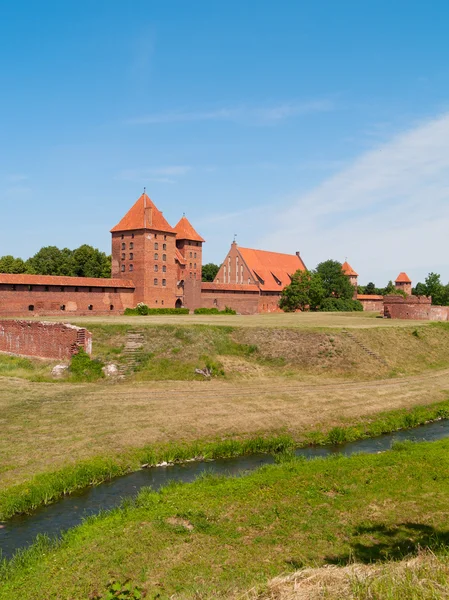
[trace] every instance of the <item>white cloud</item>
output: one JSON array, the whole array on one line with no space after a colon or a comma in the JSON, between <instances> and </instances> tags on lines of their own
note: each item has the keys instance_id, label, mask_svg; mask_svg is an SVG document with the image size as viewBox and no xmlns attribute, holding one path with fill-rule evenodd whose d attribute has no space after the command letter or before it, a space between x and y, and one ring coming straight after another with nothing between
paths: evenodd
<instances>
[{"instance_id":1,"label":"white cloud","mask_svg":"<svg viewBox=\"0 0 449 600\"><path fill-rule=\"evenodd\" d=\"M153 167L146 167L126 169L119 172L115 178L121 180L130 181L140 183L150 182L169 183L175 183L175 177L186 175L191 170L191 166L181 165L169 165L171 166Z\"/></svg>"},{"instance_id":2,"label":"white cloud","mask_svg":"<svg viewBox=\"0 0 449 600\"><path fill-rule=\"evenodd\" d=\"M301 249L307 264L312 268L318 262L330 257L341 260L347 257L352 266L360 273L362 282L373 280L382 282L386 279L395 278L399 271L406 270L415 282L432 269L440 271L444 281L449 280L449 112L395 136L385 143L359 157L353 163L294 201L272 225L272 233L268 233L261 241L264 247L287 251Z\"/></svg>"},{"instance_id":3,"label":"white cloud","mask_svg":"<svg viewBox=\"0 0 449 600\"><path fill-rule=\"evenodd\" d=\"M221 108L211 110L199 111L179 111L160 113L155 113L128 119L124 123L131 125L145 125L184 122L203 121L226 121L243 122L253 125L266 125L281 121L291 117L309 114L311 113L328 111L333 109L333 102L326 99L299 103L285 103L274 106L262 107L255 107L245 106Z\"/></svg>"}]
</instances>

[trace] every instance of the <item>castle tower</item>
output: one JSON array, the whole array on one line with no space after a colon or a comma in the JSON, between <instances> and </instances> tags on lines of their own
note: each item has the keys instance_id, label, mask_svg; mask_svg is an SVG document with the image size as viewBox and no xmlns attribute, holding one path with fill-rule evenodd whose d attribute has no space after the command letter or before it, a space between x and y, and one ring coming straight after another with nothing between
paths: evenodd
<instances>
[{"instance_id":1,"label":"castle tower","mask_svg":"<svg viewBox=\"0 0 449 600\"><path fill-rule=\"evenodd\" d=\"M116 226L111 230L112 238L112 278L132 279L135 285L135 304L141 301L151 307L175 307L176 299L177 272L176 257L176 233L147 195L143 193L136 202Z\"/></svg>"},{"instance_id":2,"label":"castle tower","mask_svg":"<svg viewBox=\"0 0 449 600\"><path fill-rule=\"evenodd\" d=\"M396 289L404 291L407 295L412 295L412 282L408 276L405 272L401 272L398 276L395 281L395 287Z\"/></svg>"},{"instance_id":3,"label":"castle tower","mask_svg":"<svg viewBox=\"0 0 449 600\"><path fill-rule=\"evenodd\" d=\"M355 288L354 295L355 300L357 297L358 278L358 274L351 266L346 260L342 265L342 270L344 274L348 277L350 282L354 287Z\"/></svg>"},{"instance_id":4,"label":"castle tower","mask_svg":"<svg viewBox=\"0 0 449 600\"><path fill-rule=\"evenodd\" d=\"M177 284L178 305L181 298L184 306L192 310L201 306L202 257L202 245L205 241L195 230L184 215L174 228L176 235L176 248L179 255L177 258L178 268L178 286Z\"/></svg>"}]
</instances>

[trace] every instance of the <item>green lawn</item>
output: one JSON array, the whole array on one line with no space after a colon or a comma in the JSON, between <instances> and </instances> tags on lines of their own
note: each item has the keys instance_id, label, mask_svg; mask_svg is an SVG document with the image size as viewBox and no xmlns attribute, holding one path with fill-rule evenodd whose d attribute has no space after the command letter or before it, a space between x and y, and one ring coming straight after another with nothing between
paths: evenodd
<instances>
[{"instance_id":1,"label":"green lawn","mask_svg":"<svg viewBox=\"0 0 449 600\"><path fill-rule=\"evenodd\" d=\"M59 545L40 544L3 568L0 598L15 599L67 598L82 599L104 594L108 581L115 579L122 582L128 579L146 591L148 598L242 598L247 590L263 590L270 578L306 566L319 566L326 563L344 565L354 560L364 563L402 558L425 546L436 552L448 543L449 440L424 444L403 444L388 453L310 461L287 461L242 478L205 477L190 485L170 485L158 493L143 491L135 503L127 503L122 509L90 519L83 525L69 532Z\"/></svg>"}]
</instances>

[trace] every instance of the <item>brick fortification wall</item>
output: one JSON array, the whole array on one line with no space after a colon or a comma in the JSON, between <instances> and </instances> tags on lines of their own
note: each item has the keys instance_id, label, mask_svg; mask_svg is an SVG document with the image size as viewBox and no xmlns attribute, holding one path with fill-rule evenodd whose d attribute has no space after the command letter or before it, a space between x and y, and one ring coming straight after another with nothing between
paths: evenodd
<instances>
[{"instance_id":1,"label":"brick fortification wall","mask_svg":"<svg viewBox=\"0 0 449 600\"><path fill-rule=\"evenodd\" d=\"M14 320L0 320L0 352L4 352L26 356L55 359L69 359L81 347L90 355L92 350L92 334L84 328L80 328L69 324L45 322Z\"/></svg>"},{"instance_id":2,"label":"brick fortification wall","mask_svg":"<svg viewBox=\"0 0 449 600\"><path fill-rule=\"evenodd\" d=\"M426 320L449 321L449 307L431 306L431 298L424 296L408 296L406 299L401 296L386 296L384 299L384 316L388 318L399 319L422 320Z\"/></svg>"}]
</instances>

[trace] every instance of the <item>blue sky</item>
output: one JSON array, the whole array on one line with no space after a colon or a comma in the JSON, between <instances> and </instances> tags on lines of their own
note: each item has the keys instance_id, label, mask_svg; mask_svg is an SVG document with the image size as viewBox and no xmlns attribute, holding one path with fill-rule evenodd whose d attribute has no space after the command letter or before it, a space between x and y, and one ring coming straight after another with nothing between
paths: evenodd
<instances>
[{"instance_id":1,"label":"blue sky","mask_svg":"<svg viewBox=\"0 0 449 600\"><path fill-rule=\"evenodd\" d=\"M379 286L405 269L415 282L434 269L449 281L449 5L448 1L278 1L100 1L7 1L0 4L0 254L31 255L44 245L75 247L85 242L110 251L109 232L145 188L173 226L184 212L206 240L204 261L221 262L235 233L240 245L287 252L299 250L310 269L325 258L348 259L364 283L373 279Z\"/></svg>"}]
</instances>

